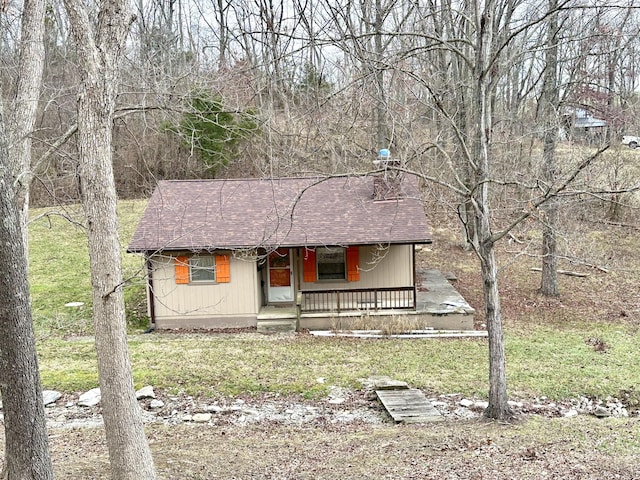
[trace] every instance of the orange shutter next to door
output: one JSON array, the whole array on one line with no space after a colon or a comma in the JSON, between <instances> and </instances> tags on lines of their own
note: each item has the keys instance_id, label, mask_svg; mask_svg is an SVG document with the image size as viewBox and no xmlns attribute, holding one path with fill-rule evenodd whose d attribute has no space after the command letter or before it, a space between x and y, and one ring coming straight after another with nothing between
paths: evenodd
<instances>
[{"instance_id":1,"label":"orange shutter next to door","mask_svg":"<svg viewBox=\"0 0 640 480\"><path fill-rule=\"evenodd\" d=\"M355 246L347 247L346 252L347 274L347 280L351 282L360 280L359 261L359 247Z\"/></svg>"},{"instance_id":2,"label":"orange shutter next to door","mask_svg":"<svg viewBox=\"0 0 640 480\"><path fill-rule=\"evenodd\" d=\"M305 249L303 257L303 276L304 282L312 283L316 281L317 277L316 268L316 254L315 250Z\"/></svg>"},{"instance_id":3,"label":"orange shutter next to door","mask_svg":"<svg viewBox=\"0 0 640 480\"><path fill-rule=\"evenodd\" d=\"M175 284L189 284L189 256L179 256L175 258Z\"/></svg>"},{"instance_id":4,"label":"orange shutter next to door","mask_svg":"<svg viewBox=\"0 0 640 480\"><path fill-rule=\"evenodd\" d=\"M221 283L230 283L230 260L229 255L216 255L216 282Z\"/></svg>"}]
</instances>

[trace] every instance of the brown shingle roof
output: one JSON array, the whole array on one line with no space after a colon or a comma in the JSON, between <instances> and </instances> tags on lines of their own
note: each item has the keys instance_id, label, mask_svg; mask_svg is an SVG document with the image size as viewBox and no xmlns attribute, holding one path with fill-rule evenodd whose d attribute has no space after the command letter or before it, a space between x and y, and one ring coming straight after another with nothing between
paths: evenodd
<instances>
[{"instance_id":1,"label":"brown shingle roof","mask_svg":"<svg viewBox=\"0 0 640 480\"><path fill-rule=\"evenodd\" d=\"M430 237L424 212L415 181L406 178L402 186L406 196L402 200L372 201L373 177L350 177L217 180L161 181L152 196L128 248L130 252L169 250L234 249L259 247L384 244L389 243L430 243Z\"/></svg>"}]
</instances>

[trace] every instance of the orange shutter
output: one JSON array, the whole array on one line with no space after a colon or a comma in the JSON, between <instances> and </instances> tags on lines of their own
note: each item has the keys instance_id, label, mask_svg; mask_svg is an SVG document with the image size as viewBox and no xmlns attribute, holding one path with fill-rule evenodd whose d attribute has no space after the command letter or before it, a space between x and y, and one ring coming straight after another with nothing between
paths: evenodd
<instances>
[{"instance_id":1,"label":"orange shutter","mask_svg":"<svg viewBox=\"0 0 640 480\"><path fill-rule=\"evenodd\" d=\"M303 276L304 282L312 283L316 281L317 277L316 270L316 254L315 250L305 249L303 260Z\"/></svg>"},{"instance_id":2,"label":"orange shutter","mask_svg":"<svg viewBox=\"0 0 640 480\"><path fill-rule=\"evenodd\" d=\"M230 283L230 260L229 255L216 255L216 281L219 283Z\"/></svg>"},{"instance_id":3,"label":"orange shutter","mask_svg":"<svg viewBox=\"0 0 640 480\"><path fill-rule=\"evenodd\" d=\"M179 256L175 258L175 280L176 284L189 284L189 256Z\"/></svg>"},{"instance_id":4,"label":"orange shutter","mask_svg":"<svg viewBox=\"0 0 640 480\"><path fill-rule=\"evenodd\" d=\"M356 245L351 247L347 247L346 252L347 274L347 281L360 281L359 260L359 249Z\"/></svg>"}]
</instances>

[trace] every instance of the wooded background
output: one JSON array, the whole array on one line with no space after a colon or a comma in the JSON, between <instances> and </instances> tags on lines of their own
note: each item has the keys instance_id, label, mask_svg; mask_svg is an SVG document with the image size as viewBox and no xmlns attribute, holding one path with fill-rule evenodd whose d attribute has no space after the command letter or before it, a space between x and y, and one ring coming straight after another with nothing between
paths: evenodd
<instances>
[{"instance_id":1,"label":"wooded background","mask_svg":"<svg viewBox=\"0 0 640 480\"><path fill-rule=\"evenodd\" d=\"M120 198L146 197L159 179L300 175L370 171L379 148L387 148L410 169L435 180L428 189L427 201L434 200L433 207L455 205L459 200L451 189L436 186L469 183L468 162L476 120L477 79L481 77L478 2L443 0L414 1L408 0L211 0L139 0L135 8L136 19L129 37L118 99L114 135L114 173ZM496 37L488 53L493 60L488 71L490 92L493 199L495 211L525 209L543 169L543 139L550 126L558 134L558 163L553 168L556 176L573 168L587 149L608 142L618 145L622 134L640 133L637 110L639 73L636 63L640 49L637 6L632 2L534 1L497 1L491 19ZM33 156L36 179L31 188L32 205L78 202L76 129L77 57L62 2L55 0L47 7L45 72L39 106ZM592 191L617 191L634 182L624 158L634 152L618 149L603 162L591 164L574 188ZM21 3L8 1L0 18L2 73L5 97L10 99L17 67ZM577 196L581 213L623 222L634 211L630 194ZM557 94L544 109L546 55L553 45L557 51L554 80ZM608 123L606 130L572 128L576 114L583 110Z\"/></svg>"}]
</instances>

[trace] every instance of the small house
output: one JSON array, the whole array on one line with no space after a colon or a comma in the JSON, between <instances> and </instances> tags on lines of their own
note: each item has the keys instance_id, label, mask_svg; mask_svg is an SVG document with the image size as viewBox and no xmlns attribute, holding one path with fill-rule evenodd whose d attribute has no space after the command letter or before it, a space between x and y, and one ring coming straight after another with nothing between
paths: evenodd
<instances>
[{"instance_id":1,"label":"small house","mask_svg":"<svg viewBox=\"0 0 640 480\"><path fill-rule=\"evenodd\" d=\"M589 111L583 108L570 108L565 111L564 120L564 129L562 133L562 138L577 139L589 142L600 142L605 138L608 125L607 121L596 117Z\"/></svg>"},{"instance_id":2,"label":"small house","mask_svg":"<svg viewBox=\"0 0 640 480\"><path fill-rule=\"evenodd\" d=\"M427 280L416 268L416 245L431 243L431 238L416 179L381 176L160 181L152 196L128 248L129 252L143 255L146 260L149 317L156 328L227 328L256 327L265 331L274 321L305 328L331 328L365 316L382 322L393 316L425 314L424 305L435 305L419 296L430 289L420 283ZM436 303L436 314L424 316L425 324L455 328L473 328L472 309L459 297ZM460 314L449 317L448 325L442 325L445 314Z\"/></svg>"}]
</instances>

